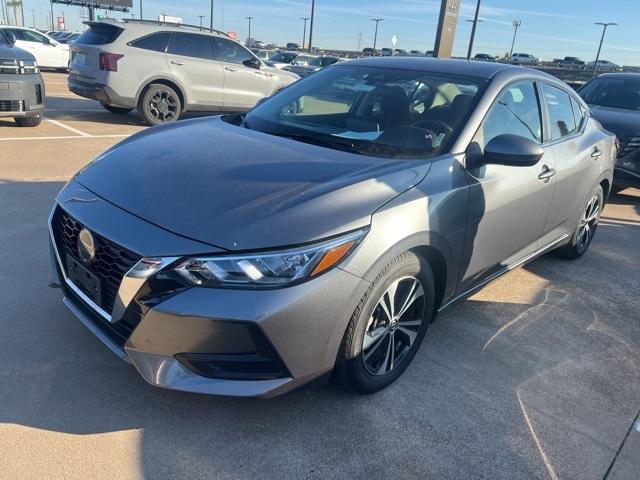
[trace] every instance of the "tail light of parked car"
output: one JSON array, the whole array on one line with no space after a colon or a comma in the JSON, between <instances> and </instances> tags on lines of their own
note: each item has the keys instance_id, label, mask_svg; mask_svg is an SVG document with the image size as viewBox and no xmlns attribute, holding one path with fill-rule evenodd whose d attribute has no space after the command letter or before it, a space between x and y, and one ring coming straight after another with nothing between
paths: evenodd
<instances>
[{"instance_id":1,"label":"tail light of parked car","mask_svg":"<svg viewBox=\"0 0 640 480\"><path fill-rule=\"evenodd\" d=\"M99 58L99 66L100 70L118 72L117 62L125 55L120 54L106 53L100 53Z\"/></svg>"}]
</instances>

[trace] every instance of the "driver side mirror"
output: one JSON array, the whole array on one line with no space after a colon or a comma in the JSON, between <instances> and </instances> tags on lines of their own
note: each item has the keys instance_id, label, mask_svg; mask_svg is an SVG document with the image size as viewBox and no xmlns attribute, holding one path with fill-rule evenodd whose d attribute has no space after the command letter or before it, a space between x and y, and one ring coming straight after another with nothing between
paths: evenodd
<instances>
[{"instance_id":1,"label":"driver side mirror","mask_svg":"<svg viewBox=\"0 0 640 480\"><path fill-rule=\"evenodd\" d=\"M243 61L243 65L247 67L256 69L260 69L261 65L261 61L256 58L253 58Z\"/></svg>"},{"instance_id":2,"label":"driver side mirror","mask_svg":"<svg viewBox=\"0 0 640 480\"><path fill-rule=\"evenodd\" d=\"M10 47L13 47L15 44L17 39L16 38L14 33L10 31L5 31L4 34L8 42Z\"/></svg>"},{"instance_id":3,"label":"driver side mirror","mask_svg":"<svg viewBox=\"0 0 640 480\"><path fill-rule=\"evenodd\" d=\"M510 134L503 134L493 138L485 147L483 156L470 155L467 164L468 168L478 168L483 165L490 164L518 167L527 167L536 165L540 160L544 154L543 148L537 143L527 138L518 135Z\"/></svg>"}]
</instances>

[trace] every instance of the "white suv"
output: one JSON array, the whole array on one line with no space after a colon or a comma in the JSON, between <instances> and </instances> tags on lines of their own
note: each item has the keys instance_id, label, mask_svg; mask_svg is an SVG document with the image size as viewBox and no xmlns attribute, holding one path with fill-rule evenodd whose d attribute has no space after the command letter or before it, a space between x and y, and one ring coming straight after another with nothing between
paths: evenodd
<instances>
[{"instance_id":1,"label":"white suv","mask_svg":"<svg viewBox=\"0 0 640 480\"><path fill-rule=\"evenodd\" d=\"M528 65L536 65L540 63L540 59L530 54L518 53L514 53L511 59L511 63L515 64Z\"/></svg>"},{"instance_id":2,"label":"white suv","mask_svg":"<svg viewBox=\"0 0 640 480\"><path fill-rule=\"evenodd\" d=\"M15 46L28 51L35 57L40 68L50 68L62 70L67 70L69 63L69 46L58 42L52 38L34 29L24 27L0 25L2 31L13 33L16 39Z\"/></svg>"},{"instance_id":3,"label":"white suv","mask_svg":"<svg viewBox=\"0 0 640 480\"><path fill-rule=\"evenodd\" d=\"M135 108L146 123L152 125L175 121L186 111L244 111L250 109L261 99L279 91L299 78L296 74L269 67L249 50L220 32L198 27L160 22L128 19L85 23L90 27L71 46L72 57L68 81L69 89L76 94L99 101L108 112L127 113Z\"/></svg>"}]
</instances>

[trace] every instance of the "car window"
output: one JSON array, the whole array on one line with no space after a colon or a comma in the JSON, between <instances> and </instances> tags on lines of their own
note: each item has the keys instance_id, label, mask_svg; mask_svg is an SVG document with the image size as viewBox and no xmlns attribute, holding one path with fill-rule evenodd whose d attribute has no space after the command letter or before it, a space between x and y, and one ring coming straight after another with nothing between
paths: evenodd
<instances>
[{"instance_id":1,"label":"car window","mask_svg":"<svg viewBox=\"0 0 640 480\"><path fill-rule=\"evenodd\" d=\"M165 52L167 48L169 42L171 38L171 32L160 32L149 35L143 37L136 40L132 41L129 45L134 47L152 51L161 52Z\"/></svg>"},{"instance_id":2,"label":"car window","mask_svg":"<svg viewBox=\"0 0 640 480\"><path fill-rule=\"evenodd\" d=\"M591 81L582 88L579 93L582 98L589 104L599 105L607 107L622 108L632 110L636 110L640 109L640 79L632 78L625 78L601 77Z\"/></svg>"},{"instance_id":3,"label":"car window","mask_svg":"<svg viewBox=\"0 0 640 480\"><path fill-rule=\"evenodd\" d=\"M575 121L577 130L580 131L586 121L586 112L584 108L572 95L571 102Z\"/></svg>"},{"instance_id":4,"label":"car window","mask_svg":"<svg viewBox=\"0 0 640 480\"><path fill-rule=\"evenodd\" d=\"M212 60L216 57L214 57L213 48L209 36L187 33L180 33L174 32L172 35L167 52L176 55Z\"/></svg>"},{"instance_id":5,"label":"car window","mask_svg":"<svg viewBox=\"0 0 640 480\"><path fill-rule=\"evenodd\" d=\"M554 141L573 134L577 131L569 94L558 88L543 83L542 88L544 100L547 107L548 117L550 125L550 130L551 140Z\"/></svg>"},{"instance_id":6,"label":"car window","mask_svg":"<svg viewBox=\"0 0 640 480\"><path fill-rule=\"evenodd\" d=\"M86 45L104 45L113 43L121 34L124 30L117 26L104 23L99 23L92 25L80 35L80 36L75 43ZM53 32L52 35L60 32ZM60 36L56 34L56 38Z\"/></svg>"},{"instance_id":7,"label":"car window","mask_svg":"<svg viewBox=\"0 0 640 480\"><path fill-rule=\"evenodd\" d=\"M48 40L42 35L36 32L33 32L29 30L15 29L11 31L13 31L16 37L16 39L24 41L42 43L48 43Z\"/></svg>"},{"instance_id":8,"label":"car window","mask_svg":"<svg viewBox=\"0 0 640 480\"><path fill-rule=\"evenodd\" d=\"M494 138L503 134L515 134L529 139L538 143L542 142L541 129L541 118L537 93L532 82L514 84L502 93L494 104L477 133L474 140L482 149Z\"/></svg>"},{"instance_id":9,"label":"car window","mask_svg":"<svg viewBox=\"0 0 640 480\"><path fill-rule=\"evenodd\" d=\"M220 38L215 38L214 41L216 45L219 57L221 61L229 63L242 64L243 62L255 58L247 50L237 43L233 41Z\"/></svg>"}]
</instances>

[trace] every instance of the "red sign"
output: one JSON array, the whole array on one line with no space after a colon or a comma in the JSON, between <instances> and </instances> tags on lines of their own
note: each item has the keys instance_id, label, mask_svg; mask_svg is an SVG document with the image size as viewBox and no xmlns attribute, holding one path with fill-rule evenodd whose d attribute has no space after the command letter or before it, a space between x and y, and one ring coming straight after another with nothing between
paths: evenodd
<instances>
[{"instance_id":1,"label":"red sign","mask_svg":"<svg viewBox=\"0 0 640 480\"><path fill-rule=\"evenodd\" d=\"M237 32L233 31L228 31L230 32L227 32L228 37L234 40L238 39L237 38Z\"/></svg>"},{"instance_id":2,"label":"red sign","mask_svg":"<svg viewBox=\"0 0 640 480\"><path fill-rule=\"evenodd\" d=\"M65 30L65 21L64 16L58 16L57 19L58 30Z\"/></svg>"}]
</instances>

